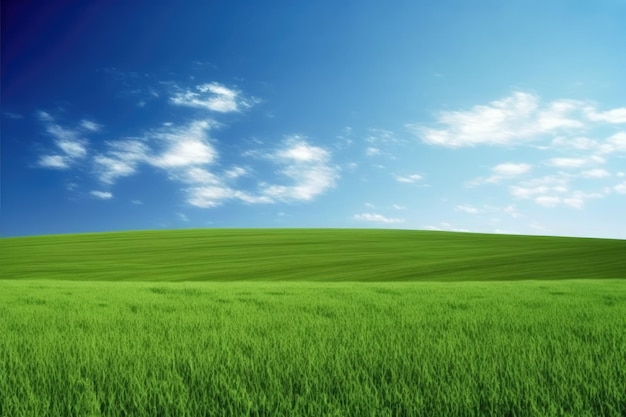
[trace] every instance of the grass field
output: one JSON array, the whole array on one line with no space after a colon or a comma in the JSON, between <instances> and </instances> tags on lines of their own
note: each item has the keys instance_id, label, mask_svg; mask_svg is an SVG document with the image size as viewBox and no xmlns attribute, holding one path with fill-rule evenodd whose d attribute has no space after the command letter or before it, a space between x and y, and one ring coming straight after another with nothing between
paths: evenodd
<instances>
[{"instance_id":1,"label":"grass field","mask_svg":"<svg viewBox=\"0 0 626 417\"><path fill-rule=\"evenodd\" d=\"M588 239L391 230L340 229L212 229L48 236L0 239L0 275L4 279L20 279L190 281L274 280L343 281L478 281L535 279L626 278L626 240Z\"/></svg>"},{"instance_id":2,"label":"grass field","mask_svg":"<svg viewBox=\"0 0 626 417\"><path fill-rule=\"evenodd\" d=\"M614 240L500 236L400 231L330 230L201 230L0 239L0 416L622 416L626 415L626 241Z\"/></svg>"}]
</instances>

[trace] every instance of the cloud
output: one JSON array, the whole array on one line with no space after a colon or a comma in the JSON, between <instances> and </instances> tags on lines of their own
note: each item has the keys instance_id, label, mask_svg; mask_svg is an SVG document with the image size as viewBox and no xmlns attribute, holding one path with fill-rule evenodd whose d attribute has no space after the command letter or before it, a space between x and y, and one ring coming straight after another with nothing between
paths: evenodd
<instances>
[{"instance_id":1,"label":"cloud","mask_svg":"<svg viewBox=\"0 0 626 417\"><path fill-rule=\"evenodd\" d=\"M166 149L162 154L155 157L150 160L150 164L163 168L169 168L182 167L192 165L210 164L216 159L217 153L209 141L208 134L211 125L207 120L194 121L188 126L176 128L167 128L166 130L157 132L153 137L165 141Z\"/></svg>"},{"instance_id":2,"label":"cloud","mask_svg":"<svg viewBox=\"0 0 626 417\"><path fill-rule=\"evenodd\" d=\"M598 146L598 153L602 155L624 152L626 152L626 132L621 131L607 138L605 142L600 143Z\"/></svg>"},{"instance_id":3,"label":"cloud","mask_svg":"<svg viewBox=\"0 0 626 417\"><path fill-rule=\"evenodd\" d=\"M23 116L20 114L15 113L6 111L4 111L3 110L2 115L7 118L16 120L23 119Z\"/></svg>"},{"instance_id":4,"label":"cloud","mask_svg":"<svg viewBox=\"0 0 626 417\"><path fill-rule=\"evenodd\" d=\"M395 204L393 204L392 207L397 210L406 210L407 208L406 206Z\"/></svg>"},{"instance_id":5,"label":"cloud","mask_svg":"<svg viewBox=\"0 0 626 417\"><path fill-rule=\"evenodd\" d=\"M94 159L94 169L100 181L106 184L112 184L119 178L129 176L136 173L138 164L150 161L151 157L149 156L150 150L146 144L137 140L122 140L108 143L109 150L104 155L96 155Z\"/></svg>"},{"instance_id":6,"label":"cloud","mask_svg":"<svg viewBox=\"0 0 626 417\"><path fill-rule=\"evenodd\" d=\"M395 178L396 181L402 183L415 183L419 181L423 178L421 175L417 174L410 174L412 175L402 176L396 175Z\"/></svg>"},{"instance_id":7,"label":"cloud","mask_svg":"<svg viewBox=\"0 0 626 417\"><path fill-rule=\"evenodd\" d=\"M622 194L626 194L626 181L614 186L614 189L617 193Z\"/></svg>"},{"instance_id":8,"label":"cloud","mask_svg":"<svg viewBox=\"0 0 626 417\"><path fill-rule=\"evenodd\" d=\"M552 158L547 161L547 165L559 168L581 168L590 164L603 163L605 162L603 158L597 156L593 156L589 158Z\"/></svg>"},{"instance_id":9,"label":"cloud","mask_svg":"<svg viewBox=\"0 0 626 417\"><path fill-rule=\"evenodd\" d=\"M532 165L524 163L514 163L508 162L499 164L491 168L493 175L485 178L484 177L480 177L469 182L469 186L479 185L485 183L490 183L495 184L503 181L504 180L509 180L527 173L532 169Z\"/></svg>"},{"instance_id":10,"label":"cloud","mask_svg":"<svg viewBox=\"0 0 626 417\"><path fill-rule=\"evenodd\" d=\"M509 187L510 193L515 197L523 199L528 199L540 195L555 194L553 193L562 194L567 193L569 190L570 177L562 174L557 175L550 175L521 182L517 184Z\"/></svg>"},{"instance_id":11,"label":"cloud","mask_svg":"<svg viewBox=\"0 0 626 417\"><path fill-rule=\"evenodd\" d=\"M626 108L613 109L603 112L596 110L594 106L582 101L564 99L543 103L539 97L533 94L522 92L515 92L511 96L482 105L475 106L468 110L439 112L436 116L437 127L431 127L421 124L406 124L407 128L425 143L454 148L481 145L512 145L531 142L543 136L582 131L591 124L600 122L611 123L625 123L624 114Z\"/></svg>"},{"instance_id":12,"label":"cloud","mask_svg":"<svg viewBox=\"0 0 626 417\"><path fill-rule=\"evenodd\" d=\"M509 188L511 195L516 198L533 200L537 205L548 207L566 206L579 209L583 207L588 200L599 199L606 197L606 192L588 192L580 190L572 190L569 183L574 176L560 173L561 174L542 177L523 182Z\"/></svg>"},{"instance_id":13,"label":"cloud","mask_svg":"<svg viewBox=\"0 0 626 417\"><path fill-rule=\"evenodd\" d=\"M468 214L477 214L479 213L479 209L473 206L469 205L458 205L455 209L458 211L464 212Z\"/></svg>"},{"instance_id":14,"label":"cloud","mask_svg":"<svg viewBox=\"0 0 626 417\"><path fill-rule=\"evenodd\" d=\"M108 192L100 191L91 191L90 194L96 198L106 200L110 199L113 197L112 193Z\"/></svg>"},{"instance_id":15,"label":"cloud","mask_svg":"<svg viewBox=\"0 0 626 417\"><path fill-rule=\"evenodd\" d=\"M65 169L69 168L77 161L86 157L88 153L87 148L87 141L80 136L80 129L68 129L58 124L50 114L41 110L38 114L39 119L45 126L46 131L54 140L55 145L62 154L45 155L40 157L38 165L45 168Z\"/></svg>"},{"instance_id":16,"label":"cloud","mask_svg":"<svg viewBox=\"0 0 626 417\"><path fill-rule=\"evenodd\" d=\"M433 225L425 226L424 228L425 230L442 231L466 232L469 232L469 230L460 228L457 228L446 222L442 222L438 224L440 225Z\"/></svg>"},{"instance_id":17,"label":"cloud","mask_svg":"<svg viewBox=\"0 0 626 417\"><path fill-rule=\"evenodd\" d=\"M591 106L586 109L586 114L589 119L595 121L601 121L613 124L621 124L626 123L626 107L618 108L603 112L599 112Z\"/></svg>"},{"instance_id":18,"label":"cloud","mask_svg":"<svg viewBox=\"0 0 626 417\"><path fill-rule=\"evenodd\" d=\"M66 169L70 168L70 162L68 158L60 155L48 155L40 157L38 164L39 166L47 168Z\"/></svg>"},{"instance_id":19,"label":"cloud","mask_svg":"<svg viewBox=\"0 0 626 417\"><path fill-rule=\"evenodd\" d=\"M374 156L381 155L382 153L382 152L379 148L375 147L367 147L365 152L367 156Z\"/></svg>"},{"instance_id":20,"label":"cloud","mask_svg":"<svg viewBox=\"0 0 626 417\"><path fill-rule=\"evenodd\" d=\"M89 120L84 119L80 122L80 126L84 129L88 131L95 132L99 132L102 128L102 126L94 122Z\"/></svg>"},{"instance_id":21,"label":"cloud","mask_svg":"<svg viewBox=\"0 0 626 417\"><path fill-rule=\"evenodd\" d=\"M509 177L518 176L526 173L530 171L532 167L531 165L524 163L503 163L493 167L492 170L494 174L500 177Z\"/></svg>"},{"instance_id":22,"label":"cloud","mask_svg":"<svg viewBox=\"0 0 626 417\"><path fill-rule=\"evenodd\" d=\"M303 137L295 135L289 138L283 143L283 147L267 157L284 167L279 173L293 181L293 185L270 185L262 188L261 195L277 201L311 200L333 186L339 175L336 168L330 165L330 152L322 148L310 145Z\"/></svg>"},{"instance_id":23,"label":"cloud","mask_svg":"<svg viewBox=\"0 0 626 417\"><path fill-rule=\"evenodd\" d=\"M597 179L609 177L612 175L606 170L601 168L596 168L598 169L594 169L583 171L580 175L584 178L590 178Z\"/></svg>"},{"instance_id":24,"label":"cloud","mask_svg":"<svg viewBox=\"0 0 626 417\"><path fill-rule=\"evenodd\" d=\"M372 213L364 213L360 214L356 214L353 216L354 220L361 221L377 223L392 224L402 223L406 220L399 218L389 218L384 216L380 214Z\"/></svg>"},{"instance_id":25,"label":"cloud","mask_svg":"<svg viewBox=\"0 0 626 417\"><path fill-rule=\"evenodd\" d=\"M221 113L238 112L255 104L259 100L252 98L245 98L241 96L241 92L218 83L209 83L196 86L194 89L181 89L170 98L170 102L176 105L190 107L207 109L208 110Z\"/></svg>"},{"instance_id":26,"label":"cloud","mask_svg":"<svg viewBox=\"0 0 626 417\"><path fill-rule=\"evenodd\" d=\"M191 205L207 208L216 207L229 200L237 200L249 204L265 204L281 202L310 201L320 195L333 186L338 176L336 168L330 165L330 153L325 149L309 144L305 137L295 135L286 139L279 148L270 153L248 152L247 155L261 157L282 166L278 173L292 182L290 185L261 183L257 190L245 191L228 184L228 181L233 181L249 172L243 168L235 167L225 171L221 176L198 168L190 169L185 171L186 181L195 184L187 190L189 196L188 200Z\"/></svg>"}]
</instances>

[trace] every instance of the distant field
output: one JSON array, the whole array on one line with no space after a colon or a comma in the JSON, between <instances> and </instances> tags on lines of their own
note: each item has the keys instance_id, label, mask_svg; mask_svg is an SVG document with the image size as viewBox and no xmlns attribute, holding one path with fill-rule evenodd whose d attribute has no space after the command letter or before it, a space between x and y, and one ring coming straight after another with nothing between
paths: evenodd
<instances>
[{"instance_id":1,"label":"distant field","mask_svg":"<svg viewBox=\"0 0 626 417\"><path fill-rule=\"evenodd\" d=\"M317 281L464 281L626 278L626 240L590 239L528 236L493 235L399 230L337 229L207 229L198 230L134 232L11 238L0 239L0 278L5 279L46 279L61 280L170 281L300 280Z\"/></svg>"},{"instance_id":2,"label":"distant field","mask_svg":"<svg viewBox=\"0 0 626 417\"><path fill-rule=\"evenodd\" d=\"M412 231L328 229L213 229L50 236L0 239L0 417L229 416L521 416L626 417L626 241Z\"/></svg>"},{"instance_id":3,"label":"distant field","mask_svg":"<svg viewBox=\"0 0 626 417\"><path fill-rule=\"evenodd\" d=\"M189 283L0 281L0 416L100 416L522 416L621 417L626 415L626 280L534 281L479 283L344 283L280 282Z\"/></svg>"}]
</instances>

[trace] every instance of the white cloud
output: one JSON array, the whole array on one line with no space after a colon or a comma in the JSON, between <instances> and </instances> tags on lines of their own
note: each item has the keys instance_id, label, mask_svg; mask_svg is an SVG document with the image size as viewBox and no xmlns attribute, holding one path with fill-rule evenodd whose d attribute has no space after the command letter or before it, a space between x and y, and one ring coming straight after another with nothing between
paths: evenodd
<instances>
[{"instance_id":1,"label":"white cloud","mask_svg":"<svg viewBox=\"0 0 626 417\"><path fill-rule=\"evenodd\" d=\"M560 204L562 200L560 197L556 196L551 196L543 195L535 198L535 202L539 205L547 207L555 207Z\"/></svg>"},{"instance_id":2,"label":"white cloud","mask_svg":"<svg viewBox=\"0 0 626 417\"><path fill-rule=\"evenodd\" d=\"M397 210L406 210L407 208L406 206L395 204L393 204L392 207Z\"/></svg>"},{"instance_id":3,"label":"white cloud","mask_svg":"<svg viewBox=\"0 0 626 417\"><path fill-rule=\"evenodd\" d=\"M247 169L237 166L226 171L224 174L227 178L233 179L237 179L238 178L249 174Z\"/></svg>"},{"instance_id":4,"label":"white cloud","mask_svg":"<svg viewBox=\"0 0 626 417\"><path fill-rule=\"evenodd\" d=\"M198 167L187 169L184 173L183 179L196 185L187 189L189 203L198 207L216 207L229 200L237 200L250 204L264 204L280 202L307 201L312 200L333 186L338 175L336 169L330 165L330 153L325 149L311 145L302 136L292 136L285 141L280 148L271 153L259 155L283 166L279 173L293 182L289 185L261 183L259 189L255 192L240 190L227 185L226 181L235 179L248 173L246 169L239 167L235 167L224 172L221 177Z\"/></svg>"},{"instance_id":5,"label":"white cloud","mask_svg":"<svg viewBox=\"0 0 626 417\"><path fill-rule=\"evenodd\" d=\"M581 173L582 178L590 178L597 179L609 177L612 175L606 170L601 168L597 168L597 169L586 170Z\"/></svg>"},{"instance_id":6,"label":"white cloud","mask_svg":"<svg viewBox=\"0 0 626 417\"><path fill-rule=\"evenodd\" d=\"M284 166L280 173L293 181L293 185L267 185L261 191L261 195L273 200L284 201L302 200L306 201L311 200L321 194L334 185L338 175L336 168L330 165L330 153L325 149L308 144L304 138L299 136L293 136L285 141L282 148L267 157Z\"/></svg>"},{"instance_id":7,"label":"white cloud","mask_svg":"<svg viewBox=\"0 0 626 417\"><path fill-rule=\"evenodd\" d=\"M613 124L619 124L626 123L626 107L618 108L603 112L599 112L592 107L588 107L586 110L587 117L591 120L596 121L601 121Z\"/></svg>"},{"instance_id":8,"label":"white cloud","mask_svg":"<svg viewBox=\"0 0 626 417\"><path fill-rule=\"evenodd\" d=\"M623 182L619 184L615 186L614 185L614 189L617 193L622 194L626 194L626 182Z\"/></svg>"},{"instance_id":9,"label":"white cloud","mask_svg":"<svg viewBox=\"0 0 626 417\"><path fill-rule=\"evenodd\" d=\"M95 156L94 160L94 167L96 174L101 182L108 184L113 184L118 178L132 175L136 173L138 164L147 162L150 158L149 154L150 150L145 143L135 140L123 140L123 141L108 142L109 151L105 154Z\"/></svg>"},{"instance_id":10,"label":"white cloud","mask_svg":"<svg viewBox=\"0 0 626 417\"><path fill-rule=\"evenodd\" d=\"M70 165L67 157L62 156L58 155L48 155L40 157L39 162L39 166L49 168L64 169L69 169Z\"/></svg>"},{"instance_id":11,"label":"white cloud","mask_svg":"<svg viewBox=\"0 0 626 417\"><path fill-rule=\"evenodd\" d=\"M591 105L582 101L560 99L543 104L538 96L523 92L515 92L510 96L500 100L493 101L486 105L477 105L468 110L442 112L436 115L436 121L439 127L429 127L422 124L409 124L405 126L425 143L455 148L460 147L482 145L512 145L534 141L543 136L564 133L581 132L591 124L600 122L615 123L626 123L626 108L613 109L603 112L597 110Z\"/></svg>"},{"instance_id":12,"label":"white cloud","mask_svg":"<svg viewBox=\"0 0 626 417\"><path fill-rule=\"evenodd\" d=\"M52 116L47 112L43 111L39 111L38 113L38 117L40 121L45 122L52 122L53 120Z\"/></svg>"},{"instance_id":13,"label":"white cloud","mask_svg":"<svg viewBox=\"0 0 626 417\"><path fill-rule=\"evenodd\" d=\"M493 167L492 170L496 176L504 176L509 177L521 175L530 171L532 167L531 165L523 163L503 163Z\"/></svg>"},{"instance_id":14,"label":"white cloud","mask_svg":"<svg viewBox=\"0 0 626 417\"><path fill-rule=\"evenodd\" d=\"M597 141L590 139L586 137L575 137L561 136L553 139L551 143L552 148L560 149L564 149L587 150L595 149L598 145Z\"/></svg>"},{"instance_id":15,"label":"white cloud","mask_svg":"<svg viewBox=\"0 0 626 417\"><path fill-rule=\"evenodd\" d=\"M153 158L150 162L153 165L163 168L174 168L195 165L210 164L216 159L217 153L212 145L209 141L208 134L211 124L205 120L192 122L189 126L174 128L168 128L167 130L155 133L155 137L166 141L166 150L160 155Z\"/></svg>"},{"instance_id":16,"label":"white cloud","mask_svg":"<svg viewBox=\"0 0 626 417\"><path fill-rule=\"evenodd\" d=\"M372 222L376 223L393 224L402 223L406 220L399 218L389 218L384 216L380 214L372 213L363 213L361 214L356 214L352 217L358 221Z\"/></svg>"},{"instance_id":17,"label":"white cloud","mask_svg":"<svg viewBox=\"0 0 626 417\"><path fill-rule=\"evenodd\" d=\"M399 141L396 136L394 132L388 130L372 128L368 130L369 134L366 139L367 143L378 144L385 144L396 143Z\"/></svg>"},{"instance_id":18,"label":"white cloud","mask_svg":"<svg viewBox=\"0 0 626 417\"><path fill-rule=\"evenodd\" d=\"M459 205L454 208L458 211L464 212L468 214L477 214L479 213L479 209L473 206L469 205Z\"/></svg>"},{"instance_id":19,"label":"white cloud","mask_svg":"<svg viewBox=\"0 0 626 417\"><path fill-rule=\"evenodd\" d=\"M424 228L425 230L442 231L466 232L469 232L469 230L460 228L457 228L446 222L442 222L438 224L440 225L433 225L425 226Z\"/></svg>"},{"instance_id":20,"label":"white cloud","mask_svg":"<svg viewBox=\"0 0 626 417\"><path fill-rule=\"evenodd\" d=\"M511 195L518 198L527 199L542 195L563 194L569 192L569 187L570 177L563 174L552 175L536 178L526 181L521 182L516 185L510 186L509 189Z\"/></svg>"},{"instance_id":21,"label":"white cloud","mask_svg":"<svg viewBox=\"0 0 626 417\"><path fill-rule=\"evenodd\" d=\"M498 183L504 180L509 180L513 178L524 174L528 172L532 169L532 165L524 163L514 163L508 162L499 164L491 168L491 169L494 174L486 178L482 177L470 181L468 185L471 186L478 185L484 183Z\"/></svg>"},{"instance_id":22,"label":"white cloud","mask_svg":"<svg viewBox=\"0 0 626 417\"><path fill-rule=\"evenodd\" d=\"M259 101L253 98L248 99L241 96L241 92L237 90L231 89L219 83L208 83L196 86L194 90L182 90L172 96L170 100L173 104L183 106L201 108L221 113L236 112L241 111L242 109L250 107Z\"/></svg>"},{"instance_id":23,"label":"white cloud","mask_svg":"<svg viewBox=\"0 0 626 417\"><path fill-rule=\"evenodd\" d=\"M99 132L102 128L102 126L92 121L84 119L80 122L80 126L84 129L93 132Z\"/></svg>"},{"instance_id":24,"label":"white cloud","mask_svg":"<svg viewBox=\"0 0 626 417\"><path fill-rule=\"evenodd\" d=\"M549 165L554 167L563 168L580 168L588 164L588 159L584 158L552 158L546 163Z\"/></svg>"},{"instance_id":25,"label":"white cloud","mask_svg":"<svg viewBox=\"0 0 626 417\"><path fill-rule=\"evenodd\" d=\"M40 157L39 166L47 168L66 169L70 167L77 160L85 158L88 153L85 139L79 138L79 131L65 128L56 123L51 115L45 111L40 111L37 116L45 125L47 133L54 138L54 142L63 155L47 155Z\"/></svg>"},{"instance_id":26,"label":"white cloud","mask_svg":"<svg viewBox=\"0 0 626 417\"><path fill-rule=\"evenodd\" d=\"M605 142L599 144L598 148L598 152L603 155L616 153L621 152L626 152L626 132L621 131L607 138Z\"/></svg>"},{"instance_id":27,"label":"white cloud","mask_svg":"<svg viewBox=\"0 0 626 417\"><path fill-rule=\"evenodd\" d=\"M415 183L419 181L423 178L421 175L417 174L410 174L412 175L403 176L395 175L395 180L402 183Z\"/></svg>"},{"instance_id":28,"label":"white cloud","mask_svg":"<svg viewBox=\"0 0 626 417\"><path fill-rule=\"evenodd\" d=\"M90 194L96 198L105 200L110 199L113 197L112 193L108 192L100 191L91 191Z\"/></svg>"},{"instance_id":29,"label":"white cloud","mask_svg":"<svg viewBox=\"0 0 626 417\"><path fill-rule=\"evenodd\" d=\"M368 147L365 152L367 156L374 156L381 155L382 153L382 152L379 148L373 147Z\"/></svg>"}]
</instances>

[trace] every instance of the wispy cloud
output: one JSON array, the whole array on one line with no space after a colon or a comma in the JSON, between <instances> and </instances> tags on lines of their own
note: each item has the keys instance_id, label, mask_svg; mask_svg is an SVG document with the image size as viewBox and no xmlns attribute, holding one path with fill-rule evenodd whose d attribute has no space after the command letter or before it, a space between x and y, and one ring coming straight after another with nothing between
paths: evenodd
<instances>
[{"instance_id":1,"label":"wispy cloud","mask_svg":"<svg viewBox=\"0 0 626 417\"><path fill-rule=\"evenodd\" d=\"M512 196L520 199L530 199L540 206L549 207L563 206L580 209L590 200L601 199L606 197L607 192L591 191L585 191L578 189L572 189L571 182L576 176L562 173L541 177L522 182L509 188L510 192Z\"/></svg>"},{"instance_id":2,"label":"wispy cloud","mask_svg":"<svg viewBox=\"0 0 626 417\"><path fill-rule=\"evenodd\" d=\"M611 109L603 112L596 109L593 105L583 101L561 99L545 103L536 95L523 92L515 92L511 96L482 105L478 105L466 110L440 112L436 116L437 127L430 127L423 124L409 124L405 126L425 143L454 148L481 145L511 145L535 141L548 134L553 135L561 133L581 132L592 123L626 123L626 108Z\"/></svg>"},{"instance_id":3,"label":"wispy cloud","mask_svg":"<svg viewBox=\"0 0 626 417\"><path fill-rule=\"evenodd\" d=\"M469 182L469 186L473 186L486 183L496 184L506 180L514 179L531 171L532 165L524 163L514 163L509 162L496 165L491 168L492 174L488 177L479 177Z\"/></svg>"},{"instance_id":4,"label":"wispy cloud","mask_svg":"<svg viewBox=\"0 0 626 417\"><path fill-rule=\"evenodd\" d=\"M49 168L62 169L66 169L70 168L70 159L64 156L58 155L48 155L40 157L38 164L42 167Z\"/></svg>"},{"instance_id":5,"label":"wispy cloud","mask_svg":"<svg viewBox=\"0 0 626 417\"><path fill-rule=\"evenodd\" d=\"M383 215L375 213L362 213L360 214L356 214L353 216L354 220L367 222L389 224L396 224L405 222L405 220L401 218L393 218L387 217Z\"/></svg>"},{"instance_id":6,"label":"wispy cloud","mask_svg":"<svg viewBox=\"0 0 626 417\"><path fill-rule=\"evenodd\" d=\"M90 192L91 195L96 198L99 199L107 200L112 198L113 197L112 193L103 191L99 191L95 190Z\"/></svg>"},{"instance_id":7,"label":"wispy cloud","mask_svg":"<svg viewBox=\"0 0 626 417\"><path fill-rule=\"evenodd\" d=\"M206 109L212 111L222 113L237 112L250 107L259 101L254 98L244 98L239 90L229 88L221 84L213 82L199 85L191 89L184 89L180 88L170 99L171 103L182 106Z\"/></svg>"},{"instance_id":8,"label":"wispy cloud","mask_svg":"<svg viewBox=\"0 0 626 417\"><path fill-rule=\"evenodd\" d=\"M94 156L94 169L100 181L107 184L112 184L119 178L134 175L137 171L137 167L140 163L144 163L151 160L149 155L150 151L146 144L137 140L121 140L108 143L108 151L104 154Z\"/></svg>"},{"instance_id":9,"label":"wispy cloud","mask_svg":"<svg viewBox=\"0 0 626 417\"><path fill-rule=\"evenodd\" d=\"M602 168L597 168L595 169L586 170L582 172L581 173L581 177L586 178L597 179L609 177L611 176L610 172Z\"/></svg>"},{"instance_id":10,"label":"wispy cloud","mask_svg":"<svg viewBox=\"0 0 626 417\"><path fill-rule=\"evenodd\" d=\"M48 113L44 111L39 111L38 116L39 120L44 124L46 132L52 137L56 146L61 153L56 153L52 155L44 155L39 158L39 166L46 168L67 169L75 162L86 157L88 153L87 146L87 140L82 137L80 129L72 129L64 127L57 123L53 117Z\"/></svg>"},{"instance_id":11,"label":"wispy cloud","mask_svg":"<svg viewBox=\"0 0 626 417\"><path fill-rule=\"evenodd\" d=\"M422 180L423 177L419 174L411 174L404 176L396 175L395 178L396 181L402 183L416 183Z\"/></svg>"},{"instance_id":12,"label":"wispy cloud","mask_svg":"<svg viewBox=\"0 0 626 417\"><path fill-rule=\"evenodd\" d=\"M473 206L469 205L460 205L456 206L455 210L463 212L469 214L477 214L479 213L479 209Z\"/></svg>"},{"instance_id":13,"label":"wispy cloud","mask_svg":"<svg viewBox=\"0 0 626 417\"><path fill-rule=\"evenodd\" d=\"M2 115L7 118L16 120L23 119L23 115L20 114L7 111L4 111L3 110Z\"/></svg>"},{"instance_id":14,"label":"wispy cloud","mask_svg":"<svg viewBox=\"0 0 626 417\"><path fill-rule=\"evenodd\" d=\"M85 119L83 119L80 123L80 127L88 131L94 132L98 132L102 129L101 125L89 120Z\"/></svg>"},{"instance_id":15,"label":"wispy cloud","mask_svg":"<svg viewBox=\"0 0 626 417\"><path fill-rule=\"evenodd\" d=\"M581 168L590 165L597 164L601 164L605 162L604 158L600 157L596 155L596 156L587 157L581 158L570 158L562 157L552 158L546 162L547 165L559 168Z\"/></svg>"},{"instance_id":16,"label":"wispy cloud","mask_svg":"<svg viewBox=\"0 0 626 417\"><path fill-rule=\"evenodd\" d=\"M425 230L442 231L467 232L469 232L469 230L461 228L456 227L451 224L447 222L442 222L437 225L429 225L424 227Z\"/></svg>"}]
</instances>

